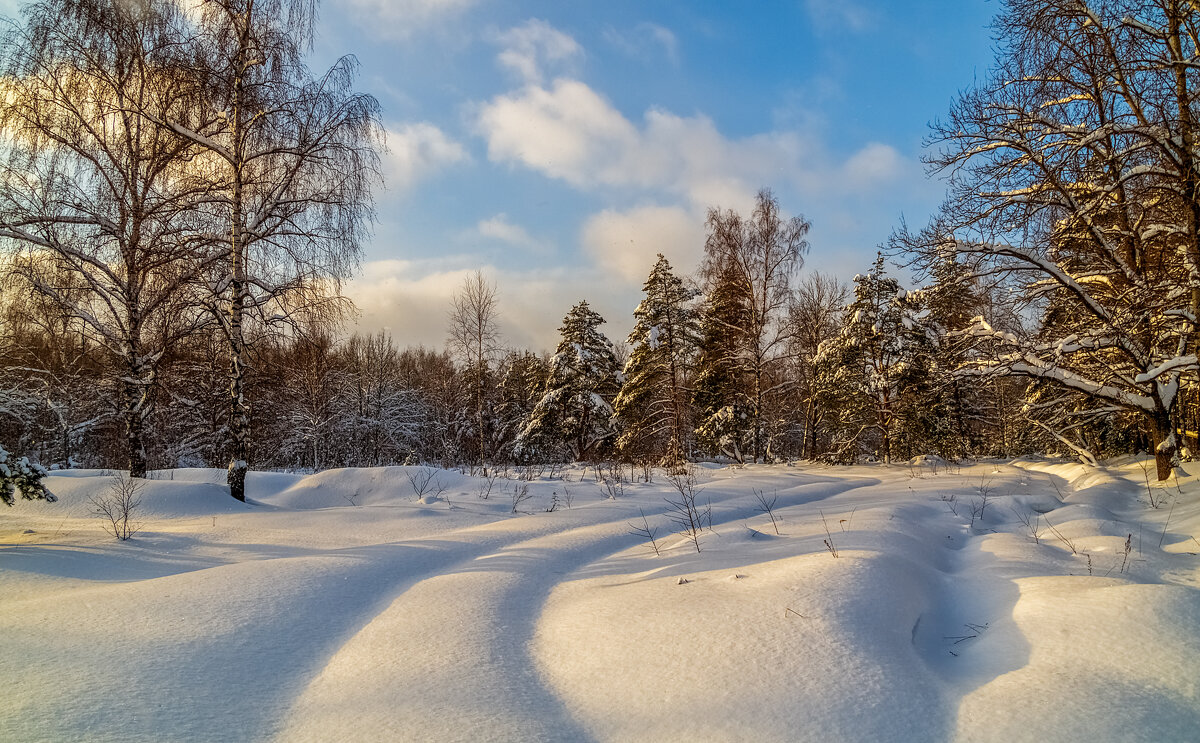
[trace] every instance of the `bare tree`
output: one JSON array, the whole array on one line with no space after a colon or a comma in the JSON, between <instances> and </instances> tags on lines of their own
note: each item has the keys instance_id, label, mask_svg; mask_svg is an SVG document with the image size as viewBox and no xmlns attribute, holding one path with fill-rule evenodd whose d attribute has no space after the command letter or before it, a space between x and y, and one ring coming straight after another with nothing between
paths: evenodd
<instances>
[{"instance_id":1,"label":"bare tree","mask_svg":"<svg viewBox=\"0 0 1200 743\"><path fill-rule=\"evenodd\" d=\"M946 255L956 253L982 276L1003 277L1020 290L1024 314L1042 318L1038 331L1020 336L980 320L968 329L982 352L963 370L968 373L1030 377L1084 396L1096 405L1140 414L1155 445L1159 479L1168 478L1179 451L1175 422L1181 379L1197 369L1197 338L1200 331L1200 163L1197 159L1195 58L1200 50L1200 14L1184 0L1007 0L996 24L999 45L997 71L961 95L946 120L934 126L932 168L950 174L950 196L936 219L922 234L898 233L893 246L916 256L918 266L928 272Z\"/></svg>"},{"instance_id":2,"label":"bare tree","mask_svg":"<svg viewBox=\"0 0 1200 743\"><path fill-rule=\"evenodd\" d=\"M93 496L90 500L94 514L104 520L104 530L120 541L127 541L140 530L142 525L134 520L141 504L141 493L143 484L139 480L124 476L117 476L104 494Z\"/></svg>"},{"instance_id":3,"label":"bare tree","mask_svg":"<svg viewBox=\"0 0 1200 743\"><path fill-rule=\"evenodd\" d=\"M204 322L193 304L192 285L207 268L212 253L197 233L195 215L208 190L191 163L198 146L161 131L146 116L169 117L191 123L191 111L178 93L183 73L175 56L180 8L172 3L125 3L100 0L47 0L24 7L24 23L11 23L0 44L6 94L0 100L0 126L9 138L0 166L0 237L20 251L11 264L27 285L53 302L68 321L86 326L115 361L113 374L120 387L120 409L126 425L126 456L132 477L145 475L144 427L153 405L163 351Z\"/></svg>"},{"instance_id":4,"label":"bare tree","mask_svg":"<svg viewBox=\"0 0 1200 743\"><path fill-rule=\"evenodd\" d=\"M449 317L448 345L464 364L472 384L476 418L479 465L484 475L487 475L487 439L484 412L489 365L499 350L498 312L496 288L484 278L482 272L476 271L465 279L458 293L454 297Z\"/></svg>"},{"instance_id":5,"label":"bare tree","mask_svg":"<svg viewBox=\"0 0 1200 743\"><path fill-rule=\"evenodd\" d=\"M709 209L708 229L702 273L709 284L719 279L732 284L741 310L739 323L727 323L726 331L738 341L730 346L737 365L741 367L748 379L753 454L755 461L769 457L769 446L764 434L765 403L777 385L770 379L769 368L781 354L788 340L790 327L782 320L791 300L791 282L796 271L801 267L808 244L805 237L811 225L801 217L783 218L778 201L768 188L758 193L754 210L748 219L731 210Z\"/></svg>"},{"instance_id":6,"label":"bare tree","mask_svg":"<svg viewBox=\"0 0 1200 743\"><path fill-rule=\"evenodd\" d=\"M192 45L199 70L196 86L187 92L200 119L196 124L166 115L158 123L183 141L203 149L211 178L214 214L227 236L225 267L212 284L213 305L229 344L230 461L228 480L232 496L243 501L250 456L250 410L246 380L250 363L245 324L256 315L265 323L288 323L304 312L312 319L327 319L339 309L338 281L355 267L373 212L372 187L379 178L378 155L382 134L377 100L353 90L356 61L344 56L320 77L310 77L302 59L311 43L317 3L310 0L202 0L195 11Z\"/></svg>"}]
</instances>

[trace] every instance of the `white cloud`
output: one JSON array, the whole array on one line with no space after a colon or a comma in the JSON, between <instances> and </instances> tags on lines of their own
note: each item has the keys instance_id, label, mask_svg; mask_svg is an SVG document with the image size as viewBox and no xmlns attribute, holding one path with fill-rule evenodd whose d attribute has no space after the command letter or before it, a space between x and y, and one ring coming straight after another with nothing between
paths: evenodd
<instances>
[{"instance_id":1,"label":"white cloud","mask_svg":"<svg viewBox=\"0 0 1200 743\"><path fill-rule=\"evenodd\" d=\"M390 190L403 192L408 190L419 180L435 173L444 168L468 160L468 155L463 146L431 123L421 122L406 125L388 132L387 141L389 151L384 159L383 167L386 184Z\"/></svg>"},{"instance_id":2,"label":"white cloud","mask_svg":"<svg viewBox=\"0 0 1200 743\"><path fill-rule=\"evenodd\" d=\"M354 18L374 37L390 39L404 39L416 32L442 20L455 17L476 4L480 0L347 0Z\"/></svg>"},{"instance_id":3,"label":"white cloud","mask_svg":"<svg viewBox=\"0 0 1200 743\"><path fill-rule=\"evenodd\" d=\"M637 146L638 132L610 103L585 84L570 79L558 79L550 89L531 85L510 96L500 96L482 107L478 123L488 142L489 159L498 162L517 163L580 187L611 180L620 175L605 167L605 163Z\"/></svg>"},{"instance_id":4,"label":"white cloud","mask_svg":"<svg viewBox=\"0 0 1200 743\"><path fill-rule=\"evenodd\" d=\"M866 145L847 160L842 168L847 180L847 185L854 188L868 188L878 183L892 181L902 174L907 165L899 152L889 145L874 142Z\"/></svg>"},{"instance_id":5,"label":"white cloud","mask_svg":"<svg viewBox=\"0 0 1200 743\"><path fill-rule=\"evenodd\" d=\"M544 255L552 252L551 246L529 234L527 230L521 226L512 223L506 214L500 213L488 219L480 221L476 226L476 231L479 236L504 243L521 250Z\"/></svg>"},{"instance_id":6,"label":"white cloud","mask_svg":"<svg viewBox=\"0 0 1200 743\"><path fill-rule=\"evenodd\" d=\"M543 68L549 64L560 65L570 62L583 55L583 49L573 38L539 19L531 19L524 24L497 35L496 40L503 48L496 59L501 65L517 73L522 81L529 84L541 84L543 77Z\"/></svg>"},{"instance_id":7,"label":"white cloud","mask_svg":"<svg viewBox=\"0 0 1200 743\"><path fill-rule=\"evenodd\" d=\"M585 251L601 269L608 271L632 286L640 286L648 275L659 252L667 257L678 275L688 275L698 266L705 238L703 216L678 207L644 206L625 211L605 210L588 218L581 231L581 242Z\"/></svg>"},{"instance_id":8,"label":"white cloud","mask_svg":"<svg viewBox=\"0 0 1200 743\"><path fill-rule=\"evenodd\" d=\"M679 65L679 42L675 34L668 28L649 22L643 22L626 31L610 27L604 30L603 37L607 42L628 56L648 62L655 61L663 56L674 65Z\"/></svg>"},{"instance_id":9,"label":"white cloud","mask_svg":"<svg viewBox=\"0 0 1200 743\"><path fill-rule=\"evenodd\" d=\"M805 5L811 21L818 28L823 30L846 29L858 34L876 28L879 22L878 13L852 0L806 0Z\"/></svg>"},{"instance_id":10,"label":"white cloud","mask_svg":"<svg viewBox=\"0 0 1200 743\"><path fill-rule=\"evenodd\" d=\"M558 341L557 329L570 307L584 298L610 322L603 329L614 341L623 339L632 325L632 311L638 300L638 292L597 283L594 273L558 267L532 271L508 271L464 258L455 265L403 260L372 261L363 266L361 275L347 284L346 291L361 312L356 329L360 332L388 331L400 346L421 345L437 349L444 347L451 300L469 274L478 269L498 286L499 323L504 343L509 347L552 351Z\"/></svg>"},{"instance_id":11,"label":"white cloud","mask_svg":"<svg viewBox=\"0 0 1200 743\"><path fill-rule=\"evenodd\" d=\"M769 132L736 139L726 138L706 115L682 116L660 109L649 109L639 126L625 117L614 105L583 82L560 77L548 86L527 86L482 105L476 121L477 130L486 139L490 161L523 166L581 189L642 190L659 201L665 195L681 200L694 211L713 206L740 209L748 207L761 186L791 187L805 197L864 188L880 188L913 169L912 164L887 144L870 143L841 161L830 156L817 137L794 132Z\"/></svg>"}]
</instances>

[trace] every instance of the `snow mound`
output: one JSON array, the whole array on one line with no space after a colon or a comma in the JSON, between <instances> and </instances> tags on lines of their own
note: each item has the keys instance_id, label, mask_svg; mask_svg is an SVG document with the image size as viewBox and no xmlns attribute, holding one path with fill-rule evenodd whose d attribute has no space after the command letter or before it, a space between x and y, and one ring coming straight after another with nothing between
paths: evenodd
<instances>
[{"instance_id":1,"label":"snow mound","mask_svg":"<svg viewBox=\"0 0 1200 743\"><path fill-rule=\"evenodd\" d=\"M318 509L350 506L371 506L431 504L449 494L464 494L473 488L472 479L455 471L421 466L394 466L378 468L352 468L328 470L296 479L278 492L257 495L257 490L250 490L256 499L280 507L292 509Z\"/></svg>"},{"instance_id":2,"label":"snow mound","mask_svg":"<svg viewBox=\"0 0 1200 743\"><path fill-rule=\"evenodd\" d=\"M138 518L153 518L164 519L247 512L254 508L231 498L227 487L199 480L136 479L132 481L135 485L140 503L135 512ZM58 503L31 502L25 509L42 515L78 518L93 516L95 509L91 499L101 500L108 497L114 485L120 481L122 476L98 470L80 471L55 471L43 481L48 489L59 499Z\"/></svg>"}]
</instances>

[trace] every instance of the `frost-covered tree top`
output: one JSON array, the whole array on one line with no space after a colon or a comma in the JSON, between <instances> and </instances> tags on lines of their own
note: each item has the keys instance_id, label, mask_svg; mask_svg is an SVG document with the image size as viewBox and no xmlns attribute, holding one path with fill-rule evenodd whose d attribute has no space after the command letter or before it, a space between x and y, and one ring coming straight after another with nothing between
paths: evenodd
<instances>
[{"instance_id":1,"label":"frost-covered tree top","mask_svg":"<svg viewBox=\"0 0 1200 743\"><path fill-rule=\"evenodd\" d=\"M668 260L660 253L643 289L645 296L634 311L635 325L628 338L630 345L646 344L655 349L663 342L664 333L686 333L691 340L698 336L695 321L696 314L690 303L700 295L699 291L686 285L683 280L674 273Z\"/></svg>"},{"instance_id":2,"label":"frost-covered tree top","mask_svg":"<svg viewBox=\"0 0 1200 743\"><path fill-rule=\"evenodd\" d=\"M565 447L576 460L589 457L599 445L611 436L611 401L620 388L618 367L611 341L597 329L606 321L585 302L578 302L567 314L560 329L561 339L552 358L545 392L533 410L514 448L519 457L556 456Z\"/></svg>"}]
</instances>

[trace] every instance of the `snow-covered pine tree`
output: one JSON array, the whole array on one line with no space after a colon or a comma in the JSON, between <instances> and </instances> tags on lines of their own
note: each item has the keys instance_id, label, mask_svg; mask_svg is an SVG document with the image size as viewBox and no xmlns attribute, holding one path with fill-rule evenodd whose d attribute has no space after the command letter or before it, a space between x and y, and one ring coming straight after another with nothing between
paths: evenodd
<instances>
[{"instance_id":1,"label":"snow-covered pine tree","mask_svg":"<svg viewBox=\"0 0 1200 743\"><path fill-rule=\"evenodd\" d=\"M47 490L41 481L49 473L38 464L32 463L25 457L13 458L4 448L0 446L0 500L9 506L14 505L14 491L20 494L22 498L30 500L40 499L53 502L58 499Z\"/></svg>"},{"instance_id":2,"label":"snow-covered pine tree","mask_svg":"<svg viewBox=\"0 0 1200 743\"><path fill-rule=\"evenodd\" d=\"M912 434L931 426L928 411L923 411L923 379L928 376L929 344L922 314L895 280L886 273L883 256L878 255L870 273L854 277L855 300L847 307L839 336L823 346L818 362L824 369L823 381L829 403L840 412L837 456L851 461L861 453L871 453L886 462L912 449Z\"/></svg>"},{"instance_id":3,"label":"snow-covered pine tree","mask_svg":"<svg viewBox=\"0 0 1200 743\"><path fill-rule=\"evenodd\" d=\"M547 460L567 455L577 462L593 459L614 436L611 402L619 391L618 366L611 343L597 328L606 321L583 300L568 312L560 329L561 339L551 360L549 374L543 395L534 408L514 446L515 457L526 460Z\"/></svg>"},{"instance_id":4,"label":"snow-covered pine tree","mask_svg":"<svg viewBox=\"0 0 1200 743\"><path fill-rule=\"evenodd\" d=\"M669 261L659 253L657 261L644 285L645 297L634 311L635 325L628 338L632 351L624 370L624 383L613 405L614 413L622 427L617 448L628 453L639 451L672 465L680 463L688 454L691 429L687 382L700 333L699 322L694 302L700 292L689 287L673 273Z\"/></svg>"},{"instance_id":5,"label":"snow-covered pine tree","mask_svg":"<svg viewBox=\"0 0 1200 743\"><path fill-rule=\"evenodd\" d=\"M498 364L499 387L497 391L498 401L492 414L493 420L491 427L496 434L491 447L498 458L509 459L513 458L513 448L521 431L542 396L549 373L549 361L546 356L527 351L509 350Z\"/></svg>"},{"instance_id":6,"label":"snow-covered pine tree","mask_svg":"<svg viewBox=\"0 0 1200 743\"><path fill-rule=\"evenodd\" d=\"M931 414L932 427L924 433L931 450L949 459L959 459L982 451L987 414L986 395L990 385L967 379L955 372L967 362L971 340L960 333L970 325L972 318L982 314L982 301L974 278L968 268L959 261L951 248L932 269L932 284L913 295L927 311L926 326L934 337L934 346L930 351L929 393L924 402Z\"/></svg>"}]
</instances>

